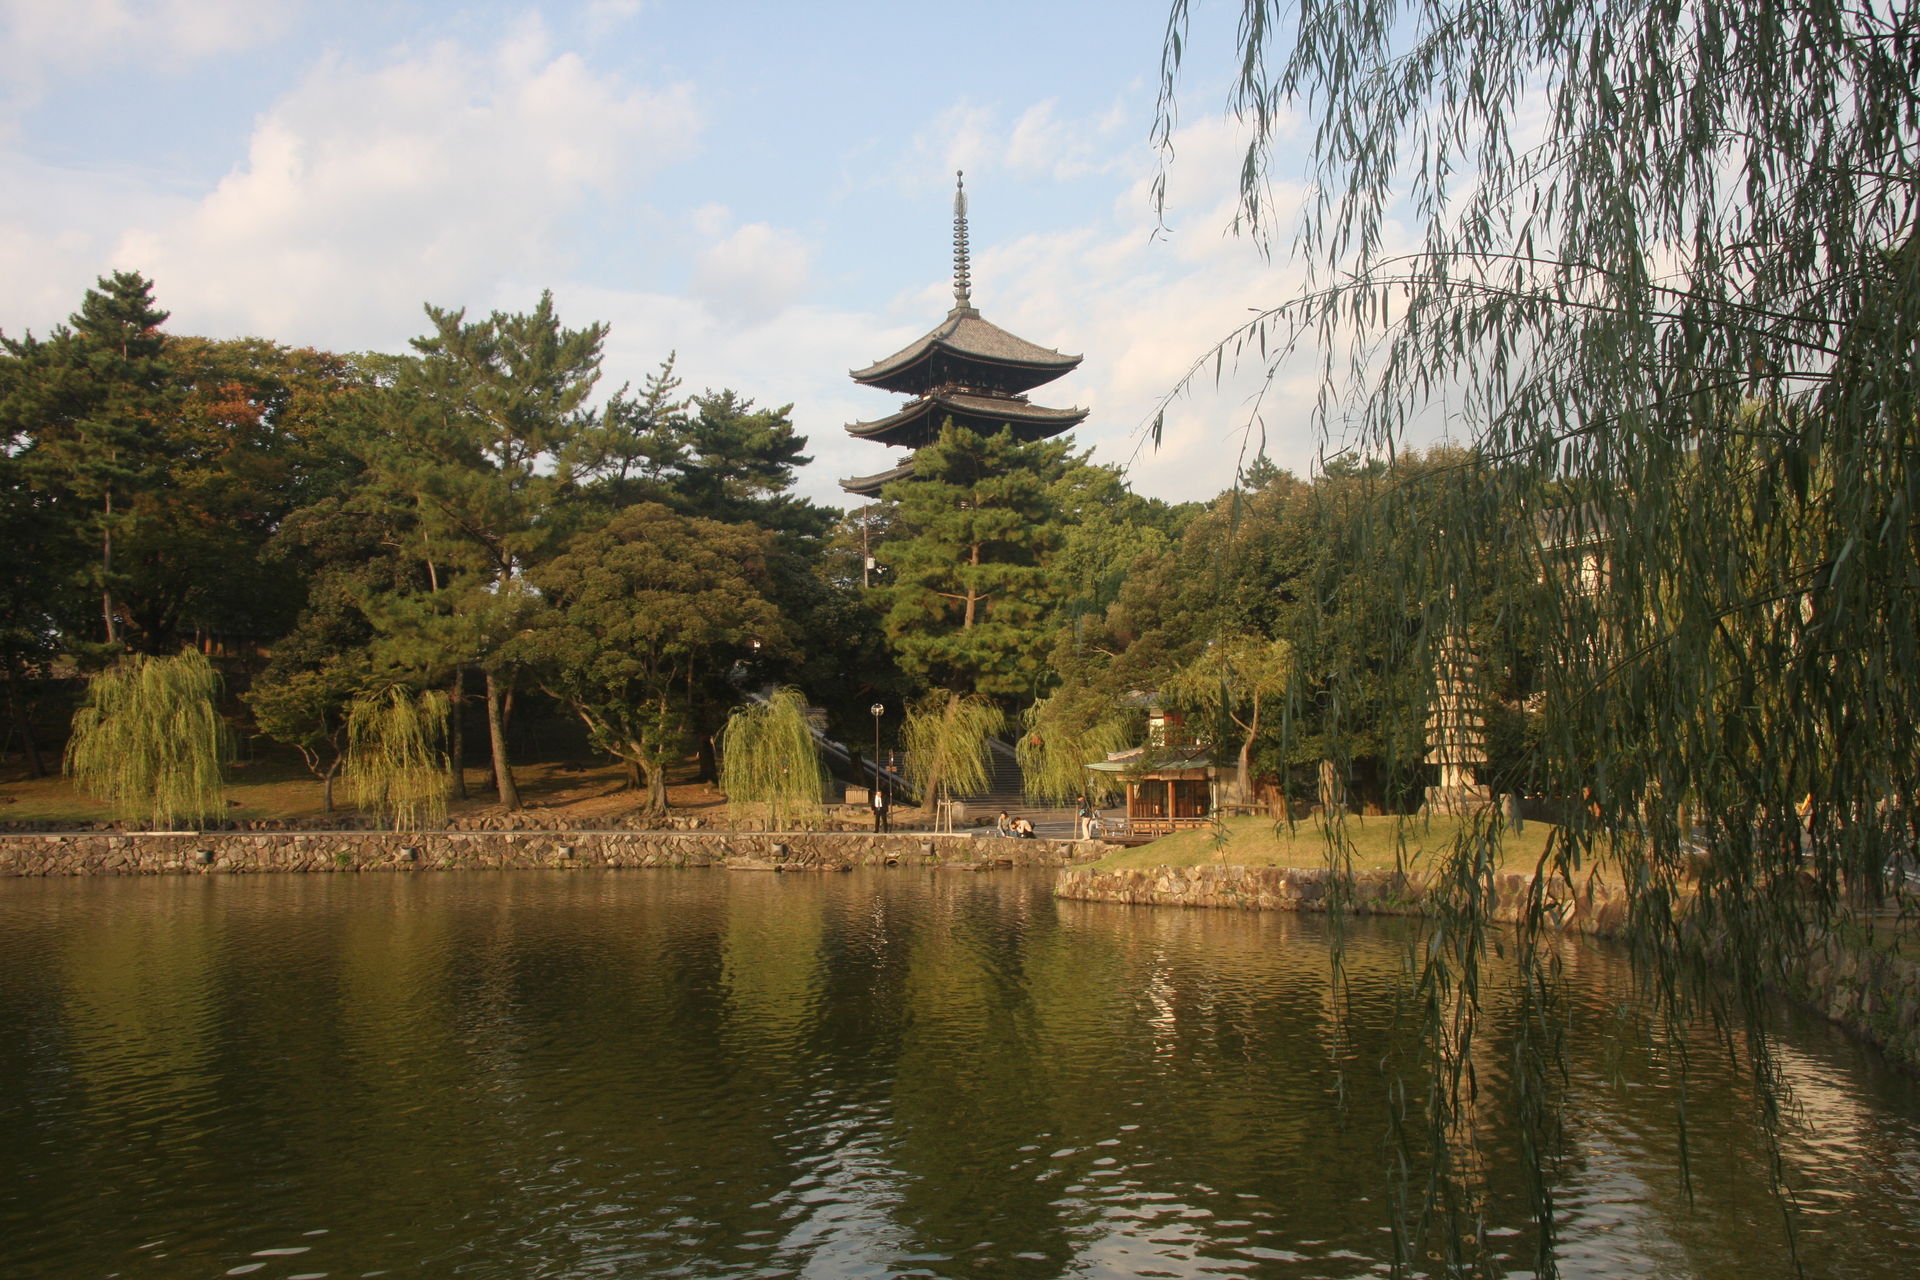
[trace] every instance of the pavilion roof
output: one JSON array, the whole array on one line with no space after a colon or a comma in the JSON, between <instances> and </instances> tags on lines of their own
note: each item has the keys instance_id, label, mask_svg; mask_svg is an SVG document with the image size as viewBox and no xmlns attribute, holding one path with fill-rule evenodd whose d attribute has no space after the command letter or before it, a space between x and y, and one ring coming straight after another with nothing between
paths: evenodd
<instances>
[{"instance_id":1,"label":"pavilion roof","mask_svg":"<svg viewBox=\"0 0 1920 1280\"><path fill-rule=\"evenodd\" d=\"M1021 398L961 393L924 395L886 418L850 424L845 428L851 436L914 447L927 443L936 435L941 422L948 417L974 429L995 432L1003 425L1011 427L1016 437L1026 441L1049 438L1074 427L1088 416L1088 410L1079 408L1057 409L1034 405Z\"/></svg>"},{"instance_id":2,"label":"pavilion roof","mask_svg":"<svg viewBox=\"0 0 1920 1280\"><path fill-rule=\"evenodd\" d=\"M1194 771L1214 767L1215 763L1211 756L1201 755L1185 758L1159 761L1141 770L1140 776L1144 779L1151 779L1157 775L1166 773ZM1109 760L1087 763L1085 769L1107 773L1124 773L1140 767L1133 760Z\"/></svg>"}]
</instances>

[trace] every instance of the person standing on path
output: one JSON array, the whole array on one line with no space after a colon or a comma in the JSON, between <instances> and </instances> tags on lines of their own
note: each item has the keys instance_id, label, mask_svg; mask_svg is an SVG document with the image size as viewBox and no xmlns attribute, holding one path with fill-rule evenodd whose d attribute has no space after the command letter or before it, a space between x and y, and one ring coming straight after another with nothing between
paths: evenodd
<instances>
[{"instance_id":1,"label":"person standing on path","mask_svg":"<svg viewBox=\"0 0 1920 1280\"><path fill-rule=\"evenodd\" d=\"M887 794L881 787L877 785L870 792L870 802L873 812L875 834L890 831Z\"/></svg>"}]
</instances>

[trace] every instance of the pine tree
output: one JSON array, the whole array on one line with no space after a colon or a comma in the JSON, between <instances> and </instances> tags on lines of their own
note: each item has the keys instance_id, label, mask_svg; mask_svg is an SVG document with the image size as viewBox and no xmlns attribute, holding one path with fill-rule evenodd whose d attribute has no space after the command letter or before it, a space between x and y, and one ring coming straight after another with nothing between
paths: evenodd
<instances>
[{"instance_id":1,"label":"pine tree","mask_svg":"<svg viewBox=\"0 0 1920 1280\"><path fill-rule=\"evenodd\" d=\"M665 501L690 461L688 431L687 399L676 395L682 381L673 373L677 355L671 353L634 394L627 384L611 395L592 424L580 432L563 459L572 477L592 498L616 510L639 501Z\"/></svg>"},{"instance_id":2,"label":"pine tree","mask_svg":"<svg viewBox=\"0 0 1920 1280\"><path fill-rule=\"evenodd\" d=\"M67 326L58 326L46 340L0 338L10 369L0 401L0 426L18 445L21 464L33 484L61 514L58 522L71 544L91 544L91 553L74 559L91 565L83 574L97 602L105 644L118 647L126 638L116 591L121 575L115 559L116 536L126 523L132 496L157 485L164 474L166 425L179 404L162 326L169 316L154 305L151 283L135 273L121 272L99 279Z\"/></svg>"},{"instance_id":3,"label":"pine tree","mask_svg":"<svg viewBox=\"0 0 1920 1280\"><path fill-rule=\"evenodd\" d=\"M553 464L570 453L589 420L582 407L598 376L605 326L562 329L547 292L532 313L494 313L482 321L468 323L463 312L426 307L435 331L413 341L419 357L399 364L384 400L385 435L370 448L368 461L383 488L415 508L433 594L446 593L437 614L463 620L458 629L485 677L484 699L497 795L508 810L520 808L506 741L506 711L521 657L514 645L540 606L522 583L522 573L552 553L569 529L567 508L560 500L571 479ZM449 654L462 665L470 655ZM430 632L416 626L416 640Z\"/></svg>"},{"instance_id":4,"label":"pine tree","mask_svg":"<svg viewBox=\"0 0 1920 1280\"><path fill-rule=\"evenodd\" d=\"M1051 488L1065 473L1070 446L1063 441L1017 442L1008 429L988 437L948 422L935 442L918 451L914 477L890 485L883 495L895 505L899 533L875 552L890 576L883 590L886 630L906 670L942 687L997 696L1029 694L1039 678L1046 618L1057 593L1046 572L1047 559L1062 541L1060 514Z\"/></svg>"},{"instance_id":5,"label":"pine tree","mask_svg":"<svg viewBox=\"0 0 1920 1280\"><path fill-rule=\"evenodd\" d=\"M755 409L752 401L730 390L709 391L692 399L693 414L685 422L688 457L676 487L682 504L691 514L732 523L751 522L767 527L821 536L831 520L830 513L790 496L797 468L812 461L803 452L807 439L795 433L789 404L776 409Z\"/></svg>"}]
</instances>

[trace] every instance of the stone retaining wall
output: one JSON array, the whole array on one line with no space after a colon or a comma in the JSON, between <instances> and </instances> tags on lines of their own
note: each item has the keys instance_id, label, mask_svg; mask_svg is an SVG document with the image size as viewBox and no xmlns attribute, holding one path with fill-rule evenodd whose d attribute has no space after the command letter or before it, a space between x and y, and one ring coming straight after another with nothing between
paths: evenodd
<instances>
[{"instance_id":1,"label":"stone retaining wall","mask_svg":"<svg viewBox=\"0 0 1920 1280\"><path fill-rule=\"evenodd\" d=\"M1912 1069L1920 1069L1920 964L1868 945L1851 945L1831 935L1823 943L1812 948L1789 983L1789 994L1815 1011L1881 1048L1889 1057Z\"/></svg>"},{"instance_id":2,"label":"stone retaining wall","mask_svg":"<svg viewBox=\"0 0 1920 1280\"><path fill-rule=\"evenodd\" d=\"M1102 856L1109 846L1090 842L1043 840L978 840L965 836L916 834L567 831L459 832L332 832L216 832L192 833L87 832L0 836L0 876L42 876L435 870L529 868L601 868L713 866L813 870L892 862L942 865L1061 866Z\"/></svg>"},{"instance_id":3,"label":"stone retaining wall","mask_svg":"<svg viewBox=\"0 0 1920 1280\"><path fill-rule=\"evenodd\" d=\"M1212 865L1183 867L1135 868L1102 871L1091 867L1068 867L1056 881L1056 896L1070 899L1174 906L1297 911L1327 911L1330 872L1324 868L1298 869ZM1574 891L1557 876L1549 882L1546 902L1562 927L1580 933L1609 934L1625 921L1625 897L1602 884ZM1355 914L1423 915L1421 880L1398 871L1356 872L1346 901ZM1510 924L1518 919L1534 879L1531 875L1505 874L1495 877L1497 919Z\"/></svg>"}]
</instances>

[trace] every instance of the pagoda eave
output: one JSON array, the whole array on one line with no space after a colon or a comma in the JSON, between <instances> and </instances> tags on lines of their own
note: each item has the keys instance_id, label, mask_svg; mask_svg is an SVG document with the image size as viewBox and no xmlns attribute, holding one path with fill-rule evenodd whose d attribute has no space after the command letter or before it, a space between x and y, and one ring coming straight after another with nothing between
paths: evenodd
<instances>
[{"instance_id":1,"label":"pagoda eave","mask_svg":"<svg viewBox=\"0 0 1920 1280\"><path fill-rule=\"evenodd\" d=\"M850 494L871 499L878 498L882 489L889 483L911 477L915 471L914 459L910 458L901 465L884 472L869 476L843 479L839 482L842 489Z\"/></svg>"},{"instance_id":2,"label":"pagoda eave","mask_svg":"<svg viewBox=\"0 0 1920 1280\"><path fill-rule=\"evenodd\" d=\"M916 448L937 438L940 425L950 417L956 424L986 435L997 434L1002 427L1009 428L1017 439L1028 441L1050 438L1075 427L1088 416L1088 410L1077 408L1061 410L1032 405L1020 400L972 396L937 396L918 399L897 413L881 419L847 425L846 431L857 438Z\"/></svg>"},{"instance_id":3,"label":"pagoda eave","mask_svg":"<svg viewBox=\"0 0 1920 1280\"><path fill-rule=\"evenodd\" d=\"M1078 367L1083 357L1032 344L984 320L972 307L953 309L943 323L898 352L865 368L849 371L853 381L905 394L922 394L944 379L938 365L970 369L989 374L1007 392L1027 391L1058 378Z\"/></svg>"}]
</instances>

